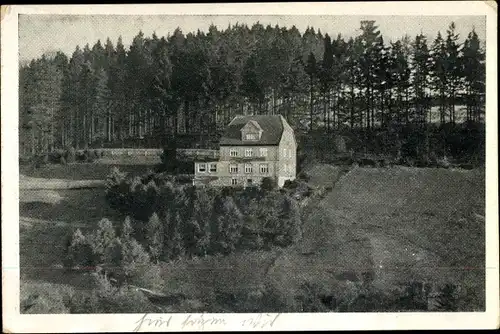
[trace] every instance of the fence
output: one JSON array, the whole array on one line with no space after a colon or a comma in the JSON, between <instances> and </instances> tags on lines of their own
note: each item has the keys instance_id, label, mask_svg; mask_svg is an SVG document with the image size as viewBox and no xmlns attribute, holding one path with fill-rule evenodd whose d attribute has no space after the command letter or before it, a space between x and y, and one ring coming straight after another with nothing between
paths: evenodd
<instances>
[{"instance_id":1,"label":"fence","mask_svg":"<svg viewBox=\"0 0 500 334\"><path fill-rule=\"evenodd\" d=\"M149 157L159 156L163 153L163 149L145 149L129 148L125 148L109 149L103 148L101 149L93 149L90 151L95 151L108 157L122 157L127 156L131 157L144 156ZM219 150L199 149L177 149L177 154L187 157L194 157L192 158L203 157L218 158L219 154ZM80 150L77 152L84 152L84 150Z\"/></svg>"}]
</instances>

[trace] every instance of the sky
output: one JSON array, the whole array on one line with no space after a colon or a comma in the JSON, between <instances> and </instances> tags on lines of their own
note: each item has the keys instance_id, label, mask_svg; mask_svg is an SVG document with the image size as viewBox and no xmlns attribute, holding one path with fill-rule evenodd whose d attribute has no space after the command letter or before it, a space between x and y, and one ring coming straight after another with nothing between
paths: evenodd
<instances>
[{"instance_id":1,"label":"sky","mask_svg":"<svg viewBox=\"0 0 500 334\"><path fill-rule=\"evenodd\" d=\"M444 36L451 21L456 23L456 32L460 34L462 41L474 27L481 40L485 41L486 31L485 25L486 21L485 16L356 16L352 15L332 16L305 15L297 16L289 15L271 16L241 15L94 15L62 15L20 14L19 19L19 61L27 61L39 57L46 52L61 51L70 56L78 44L81 48L88 43L91 47L99 38L103 43L109 37L114 45L121 35L125 48L129 46L134 36L141 30L147 36L151 36L155 32L159 37L171 34L178 26L185 34L199 30L206 32L211 24L215 24L220 30L226 29L229 24L233 25L237 23L251 25L258 21L265 26L269 24L290 27L294 24L302 34L309 25L320 30L323 34L327 33L332 36L336 36L340 33L347 38L358 35L361 20L371 19L375 20L385 40L395 40L406 34L413 37L422 32L431 42L436 36L439 30Z\"/></svg>"}]
</instances>

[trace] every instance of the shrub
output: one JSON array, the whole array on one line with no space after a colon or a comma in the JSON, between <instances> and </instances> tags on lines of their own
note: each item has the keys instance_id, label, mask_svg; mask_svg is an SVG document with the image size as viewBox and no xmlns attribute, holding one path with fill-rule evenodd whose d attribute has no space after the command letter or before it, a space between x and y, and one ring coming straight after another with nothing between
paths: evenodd
<instances>
[{"instance_id":1,"label":"shrub","mask_svg":"<svg viewBox=\"0 0 500 334\"><path fill-rule=\"evenodd\" d=\"M271 191L277 188L277 184L275 179L270 177L264 177L261 182L261 189L267 191Z\"/></svg>"},{"instance_id":2,"label":"shrub","mask_svg":"<svg viewBox=\"0 0 500 334\"><path fill-rule=\"evenodd\" d=\"M215 252L228 253L234 250L241 236L243 224L243 217L232 197L220 195L215 199L211 219L213 223L212 232L211 249Z\"/></svg>"},{"instance_id":3,"label":"shrub","mask_svg":"<svg viewBox=\"0 0 500 334\"><path fill-rule=\"evenodd\" d=\"M438 159L437 164L439 167L444 168L449 168L450 166L450 162L449 162L447 157L445 155L442 159Z\"/></svg>"},{"instance_id":4,"label":"shrub","mask_svg":"<svg viewBox=\"0 0 500 334\"><path fill-rule=\"evenodd\" d=\"M57 164L61 163L61 158L65 157L64 156L64 152L62 151L55 151L48 153L44 159L44 162L47 163Z\"/></svg>"},{"instance_id":5,"label":"shrub","mask_svg":"<svg viewBox=\"0 0 500 334\"><path fill-rule=\"evenodd\" d=\"M458 311L458 301L459 303L458 286L449 283L440 289L438 297L436 299L436 306L438 311L445 312L449 312Z\"/></svg>"},{"instance_id":6,"label":"shrub","mask_svg":"<svg viewBox=\"0 0 500 334\"><path fill-rule=\"evenodd\" d=\"M94 153L94 151L87 151L85 155L85 162L89 163L93 163L96 159L96 157Z\"/></svg>"},{"instance_id":7,"label":"shrub","mask_svg":"<svg viewBox=\"0 0 500 334\"><path fill-rule=\"evenodd\" d=\"M115 259L116 255L116 233L113 225L109 219L103 218L98 223L98 227L88 238L90 244L93 252L97 259L98 263L115 263L118 261Z\"/></svg>"},{"instance_id":8,"label":"shrub","mask_svg":"<svg viewBox=\"0 0 500 334\"><path fill-rule=\"evenodd\" d=\"M78 228L74 233L69 244L67 248L66 257L64 262L67 267L82 266L87 267L96 265L96 258L92 246L89 241L82 233Z\"/></svg>"},{"instance_id":9,"label":"shrub","mask_svg":"<svg viewBox=\"0 0 500 334\"><path fill-rule=\"evenodd\" d=\"M76 153L74 147L68 147L66 150L65 155L66 161L69 163L74 163L76 160Z\"/></svg>"},{"instance_id":10,"label":"shrub","mask_svg":"<svg viewBox=\"0 0 500 334\"><path fill-rule=\"evenodd\" d=\"M158 312L158 308L153 304L139 291L130 289L122 288L111 294L104 297L98 295L96 304L98 311L93 313L152 313Z\"/></svg>"},{"instance_id":11,"label":"shrub","mask_svg":"<svg viewBox=\"0 0 500 334\"><path fill-rule=\"evenodd\" d=\"M153 212L153 214L150 218L146 227L146 231L147 233L146 237L149 253L151 256L151 260L157 263L160 259L162 255L163 251L163 247L164 241L163 239L164 235L163 226L157 214Z\"/></svg>"},{"instance_id":12,"label":"shrub","mask_svg":"<svg viewBox=\"0 0 500 334\"><path fill-rule=\"evenodd\" d=\"M304 180L302 181L308 182L310 181L310 177L309 174L308 174L304 171L303 171L299 173L297 177L300 180Z\"/></svg>"},{"instance_id":13,"label":"shrub","mask_svg":"<svg viewBox=\"0 0 500 334\"><path fill-rule=\"evenodd\" d=\"M71 301L75 293L74 289L68 286L48 283L44 283L26 282L21 279L20 286L20 314L53 314L70 313L70 307Z\"/></svg>"},{"instance_id":14,"label":"shrub","mask_svg":"<svg viewBox=\"0 0 500 334\"><path fill-rule=\"evenodd\" d=\"M129 279L133 279L141 274L150 264L150 259L148 254L141 245L134 238L128 237L130 238L123 238L121 241L121 266L124 272L125 276Z\"/></svg>"},{"instance_id":15,"label":"shrub","mask_svg":"<svg viewBox=\"0 0 500 334\"><path fill-rule=\"evenodd\" d=\"M318 284L309 282L304 282L300 287L299 291L295 296L296 306L300 312L327 312L328 308L322 303L322 298L325 294L324 288Z\"/></svg>"},{"instance_id":16,"label":"shrub","mask_svg":"<svg viewBox=\"0 0 500 334\"><path fill-rule=\"evenodd\" d=\"M164 171L175 174L177 171L177 154L176 150L175 145L172 147L164 147L163 152L160 157L161 161L161 168L160 166L161 171Z\"/></svg>"},{"instance_id":17,"label":"shrub","mask_svg":"<svg viewBox=\"0 0 500 334\"><path fill-rule=\"evenodd\" d=\"M284 183L283 188L288 189L297 189L298 185L298 181L296 180L286 180Z\"/></svg>"}]
</instances>

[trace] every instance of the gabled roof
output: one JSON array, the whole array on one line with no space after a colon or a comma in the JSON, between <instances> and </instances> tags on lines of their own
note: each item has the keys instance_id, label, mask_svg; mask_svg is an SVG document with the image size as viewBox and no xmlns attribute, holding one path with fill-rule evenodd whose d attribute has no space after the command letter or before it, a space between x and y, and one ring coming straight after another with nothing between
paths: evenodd
<instances>
[{"instance_id":1,"label":"gabled roof","mask_svg":"<svg viewBox=\"0 0 500 334\"><path fill-rule=\"evenodd\" d=\"M243 145L247 146L258 145L279 145L282 135L284 129L281 117L280 115L254 115L252 116L236 116L229 124L226 128L220 140L220 146L232 146ZM249 121L253 121L257 123L263 131L260 140L256 141L242 141L241 134L241 130Z\"/></svg>"},{"instance_id":2,"label":"gabled roof","mask_svg":"<svg viewBox=\"0 0 500 334\"><path fill-rule=\"evenodd\" d=\"M250 120L242 127L241 131L243 131L243 129L249 130L249 129L254 130L263 131L263 130L258 123L254 120ZM253 126L253 129L252 128Z\"/></svg>"}]
</instances>

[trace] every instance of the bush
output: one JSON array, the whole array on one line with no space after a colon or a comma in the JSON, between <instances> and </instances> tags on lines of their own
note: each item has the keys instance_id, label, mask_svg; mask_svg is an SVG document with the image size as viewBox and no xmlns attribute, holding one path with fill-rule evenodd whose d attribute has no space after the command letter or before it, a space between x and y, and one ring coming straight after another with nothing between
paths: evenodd
<instances>
[{"instance_id":1,"label":"bush","mask_svg":"<svg viewBox=\"0 0 500 334\"><path fill-rule=\"evenodd\" d=\"M267 191L271 191L277 188L277 184L275 179L270 177L264 177L261 182L261 189Z\"/></svg>"},{"instance_id":2,"label":"bush","mask_svg":"<svg viewBox=\"0 0 500 334\"><path fill-rule=\"evenodd\" d=\"M78 228L72 236L66 251L66 257L64 261L65 266L71 268L76 266L93 267L96 263L96 258L92 246L89 241L82 233Z\"/></svg>"},{"instance_id":3,"label":"bush","mask_svg":"<svg viewBox=\"0 0 500 334\"><path fill-rule=\"evenodd\" d=\"M74 163L76 160L76 153L74 147L68 147L66 150L65 155L66 161L69 163Z\"/></svg>"},{"instance_id":4,"label":"bush","mask_svg":"<svg viewBox=\"0 0 500 334\"><path fill-rule=\"evenodd\" d=\"M93 252L96 259L97 263L111 263L115 264L121 262L117 258L117 247L119 247L118 242L116 239L116 234L115 230L111 221L103 217L98 223L98 228L93 233L88 236L88 240Z\"/></svg>"},{"instance_id":5,"label":"bush","mask_svg":"<svg viewBox=\"0 0 500 334\"><path fill-rule=\"evenodd\" d=\"M129 238L122 240L121 245L121 266L124 272L126 278L134 280L133 279L141 276L150 265L150 258L148 254L144 249L134 238Z\"/></svg>"},{"instance_id":6,"label":"bush","mask_svg":"<svg viewBox=\"0 0 500 334\"><path fill-rule=\"evenodd\" d=\"M300 180L304 180L302 181L308 182L310 181L310 177L309 174L308 174L304 171L303 171L299 173L297 177Z\"/></svg>"},{"instance_id":7,"label":"bush","mask_svg":"<svg viewBox=\"0 0 500 334\"><path fill-rule=\"evenodd\" d=\"M20 286L20 314L59 314L70 313L70 307L72 299L75 294L74 289L68 286L46 283L25 282L21 279Z\"/></svg>"},{"instance_id":8,"label":"bush","mask_svg":"<svg viewBox=\"0 0 500 334\"><path fill-rule=\"evenodd\" d=\"M449 168L450 166L450 162L449 162L447 157L445 155L442 159L438 159L437 162L438 167L445 168Z\"/></svg>"},{"instance_id":9,"label":"bush","mask_svg":"<svg viewBox=\"0 0 500 334\"><path fill-rule=\"evenodd\" d=\"M89 163L93 163L96 159L96 154L95 156L94 151L87 151L85 154L85 162Z\"/></svg>"}]
</instances>

